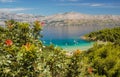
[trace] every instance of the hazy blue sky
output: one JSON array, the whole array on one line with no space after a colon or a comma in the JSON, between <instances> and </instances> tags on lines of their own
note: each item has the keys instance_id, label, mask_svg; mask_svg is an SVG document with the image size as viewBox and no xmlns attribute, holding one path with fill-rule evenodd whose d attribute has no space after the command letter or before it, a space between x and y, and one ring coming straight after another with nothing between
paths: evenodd
<instances>
[{"instance_id":1,"label":"hazy blue sky","mask_svg":"<svg viewBox=\"0 0 120 77\"><path fill-rule=\"evenodd\" d=\"M11 12L23 13L34 14L45 15L49 15L58 13L71 12L71 11L74 12L78 12L88 14L115 14L120 15L120 0L0 0L0 11Z\"/></svg>"}]
</instances>

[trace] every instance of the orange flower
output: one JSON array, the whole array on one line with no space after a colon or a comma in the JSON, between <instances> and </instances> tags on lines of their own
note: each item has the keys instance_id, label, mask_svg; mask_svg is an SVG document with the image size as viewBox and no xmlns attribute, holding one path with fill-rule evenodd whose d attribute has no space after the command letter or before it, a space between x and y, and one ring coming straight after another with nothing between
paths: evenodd
<instances>
[{"instance_id":1,"label":"orange flower","mask_svg":"<svg viewBox=\"0 0 120 77\"><path fill-rule=\"evenodd\" d=\"M82 50L78 49L72 53L75 55L78 55L82 52L80 51Z\"/></svg>"},{"instance_id":2,"label":"orange flower","mask_svg":"<svg viewBox=\"0 0 120 77\"><path fill-rule=\"evenodd\" d=\"M25 47L27 51L29 51L31 47L31 44L30 43L26 43Z\"/></svg>"},{"instance_id":3,"label":"orange flower","mask_svg":"<svg viewBox=\"0 0 120 77\"><path fill-rule=\"evenodd\" d=\"M12 40L8 39L5 41L5 42L7 46L11 46L13 44Z\"/></svg>"},{"instance_id":4,"label":"orange flower","mask_svg":"<svg viewBox=\"0 0 120 77\"><path fill-rule=\"evenodd\" d=\"M14 24L9 21L7 21L6 24L7 25L9 29L13 28Z\"/></svg>"},{"instance_id":5,"label":"orange flower","mask_svg":"<svg viewBox=\"0 0 120 77\"><path fill-rule=\"evenodd\" d=\"M91 74L92 74L93 70L93 68L91 67L88 68L88 73Z\"/></svg>"},{"instance_id":6,"label":"orange flower","mask_svg":"<svg viewBox=\"0 0 120 77\"><path fill-rule=\"evenodd\" d=\"M8 29L9 27L10 29L14 26L12 25L8 25Z\"/></svg>"}]
</instances>

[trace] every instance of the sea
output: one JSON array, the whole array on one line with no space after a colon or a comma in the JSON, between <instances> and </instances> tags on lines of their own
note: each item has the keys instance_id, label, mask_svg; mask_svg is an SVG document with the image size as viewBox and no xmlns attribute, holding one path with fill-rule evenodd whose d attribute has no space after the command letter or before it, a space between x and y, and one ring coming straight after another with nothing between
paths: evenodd
<instances>
[{"instance_id":1,"label":"sea","mask_svg":"<svg viewBox=\"0 0 120 77\"><path fill-rule=\"evenodd\" d=\"M52 44L57 47L61 47L63 49L67 51L74 51L78 49L83 51L87 50L93 46L94 42L93 41L89 41L79 38L85 34L89 33L94 30L90 29L85 28L87 27L75 26L44 26L43 31L41 32L43 36L42 41L44 44L44 45L48 45Z\"/></svg>"}]
</instances>

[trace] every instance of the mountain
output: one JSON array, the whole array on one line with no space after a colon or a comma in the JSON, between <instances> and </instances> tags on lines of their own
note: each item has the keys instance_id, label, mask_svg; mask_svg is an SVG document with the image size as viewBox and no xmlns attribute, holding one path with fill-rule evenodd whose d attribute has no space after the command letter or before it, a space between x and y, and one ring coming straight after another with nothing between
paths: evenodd
<instances>
[{"instance_id":1,"label":"mountain","mask_svg":"<svg viewBox=\"0 0 120 77\"><path fill-rule=\"evenodd\" d=\"M119 23L120 19L120 15L93 15L83 14L75 12L66 12L68 13L58 14L57 14L49 16L45 16L42 20L46 21L46 24L53 26L57 26L60 25L58 26L70 25L68 26L73 25L82 26L87 25L92 26L96 25L94 26L101 26L99 25L104 26L114 26L118 25L116 26L120 25L120 21Z\"/></svg>"},{"instance_id":2,"label":"mountain","mask_svg":"<svg viewBox=\"0 0 120 77\"><path fill-rule=\"evenodd\" d=\"M17 13L18 14L14 13L10 13L4 12L0 12L0 20L1 22L0 23L2 23L6 20L7 20L13 19L20 22L32 22L38 19L40 19L44 17L45 16L36 16L31 14Z\"/></svg>"},{"instance_id":3,"label":"mountain","mask_svg":"<svg viewBox=\"0 0 120 77\"><path fill-rule=\"evenodd\" d=\"M17 13L12 13L0 12L0 22L1 20L0 24L3 24L3 21L11 19L13 19L17 21L26 22L32 22L36 20L45 21L46 25L56 25L54 26L61 25L107 25L105 24L109 25L110 23L110 25L117 24L115 25L120 25L120 15L93 15L83 14L75 12L69 12L56 14L48 16L44 16L38 15L40 16L35 15L37 16L30 14L19 13L15 14Z\"/></svg>"},{"instance_id":4,"label":"mountain","mask_svg":"<svg viewBox=\"0 0 120 77\"><path fill-rule=\"evenodd\" d=\"M53 21L67 20L114 20L119 21L120 19L120 15L93 15L83 14L75 12L66 12L68 13L58 14L57 14L49 16L45 16L44 20L52 21L55 20Z\"/></svg>"},{"instance_id":5,"label":"mountain","mask_svg":"<svg viewBox=\"0 0 120 77\"><path fill-rule=\"evenodd\" d=\"M106 20L110 19L115 20L120 20L120 15L91 15L85 14L74 12L69 12L56 14L48 16L40 16L42 15L37 16L30 14L19 13L15 14L17 13L12 13L0 12L0 20L13 19L15 19L19 21L33 21L37 19L44 20L57 20L55 21L60 20L92 20L90 19L94 20L97 19L102 20Z\"/></svg>"},{"instance_id":6,"label":"mountain","mask_svg":"<svg viewBox=\"0 0 120 77\"><path fill-rule=\"evenodd\" d=\"M49 16L47 16L46 15L45 20L53 19L54 20L60 20L73 19L88 19L92 17L89 15L82 14L74 12L66 12L68 13L58 14L53 15Z\"/></svg>"}]
</instances>

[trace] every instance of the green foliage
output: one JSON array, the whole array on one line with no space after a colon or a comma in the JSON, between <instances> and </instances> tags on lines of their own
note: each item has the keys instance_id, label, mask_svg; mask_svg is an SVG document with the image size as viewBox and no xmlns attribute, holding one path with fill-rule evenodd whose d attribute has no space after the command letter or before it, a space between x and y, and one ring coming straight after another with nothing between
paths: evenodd
<instances>
[{"instance_id":1,"label":"green foliage","mask_svg":"<svg viewBox=\"0 0 120 77\"><path fill-rule=\"evenodd\" d=\"M100 44L101 45L95 44L93 48L89 49L90 50L86 53L84 54L88 54L86 56L86 58L90 59L88 61L88 63L95 69L94 74L95 76L99 76L112 77L120 77L120 56L119 58L120 54L120 27L118 27L111 29L107 29L101 30L97 32L93 32L89 34L85 35L88 39L93 40L107 41L108 43L106 45ZM110 42L112 43L109 43Z\"/></svg>"},{"instance_id":2,"label":"green foliage","mask_svg":"<svg viewBox=\"0 0 120 77\"><path fill-rule=\"evenodd\" d=\"M5 22L6 24L6 28L0 27L0 64L0 77L65 77L65 73L69 70L66 69L69 68L67 65L69 62L69 60L67 56L66 57L66 52L61 49L62 48L55 47L52 45L48 46L44 46L40 40L39 40L41 36L40 33L41 29L42 31L42 26L39 21L35 21L34 25L33 26L27 23L18 22L12 21L14 20L10 20Z\"/></svg>"},{"instance_id":3,"label":"green foliage","mask_svg":"<svg viewBox=\"0 0 120 77\"><path fill-rule=\"evenodd\" d=\"M106 41L113 42L120 45L120 27L118 27L111 29L107 29L101 30L97 32L93 32L89 34L85 35L88 39L93 40L97 40Z\"/></svg>"},{"instance_id":4,"label":"green foliage","mask_svg":"<svg viewBox=\"0 0 120 77\"><path fill-rule=\"evenodd\" d=\"M103 45L99 45L95 44L93 48L89 49L89 50L84 52L80 50L79 49L71 53L65 51L58 47L54 47L54 45L46 46L43 45L40 39L41 38L41 34L40 33L42 29L42 25L39 21L35 21L33 25L27 24L29 23L17 22L13 20L10 20L5 22L6 23L6 27L0 27L0 77L120 77L120 47L117 43L116 45L111 44ZM118 33L115 34L117 35L113 34L113 35L118 38L119 38L119 33ZM119 28L118 27L118 32L119 32ZM120 41L118 40L117 40L118 42Z\"/></svg>"},{"instance_id":5,"label":"green foliage","mask_svg":"<svg viewBox=\"0 0 120 77\"><path fill-rule=\"evenodd\" d=\"M42 43L40 41L36 40L35 39L33 35L34 30L32 30L32 27L31 29L28 23L24 23L16 22L12 20L11 20L4 22L6 23L6 27L4 28L1 27L0 34L1 37L0 38L1 43L0 44L0 76L3 77L32 77L30 76L34 77L39 75L39 70L34 68L38 68L34 66L38 61L39 63L39 55L37 54L41 54L40 53L39 49L42 49ZM38 32L40 32L39 30Z\"/></svg>"},{"instance_id":6,"label":"green foliage","mask_svg":"<svg viewBox=\"0 0 120 77\"><path fill-rule=\"evenodd\" d=\"M95 69L94 74L97 74L101 76L110 77L119 77L120 75L120 71L119 73L120 69L120 64L119 66L120 60L120 46L118 45L108 44L106 45L97 45L90 49L89 50L87 53L86 57L89 59L89 63L91 63L91 66Z\"/></svg>"}]
</instances>

